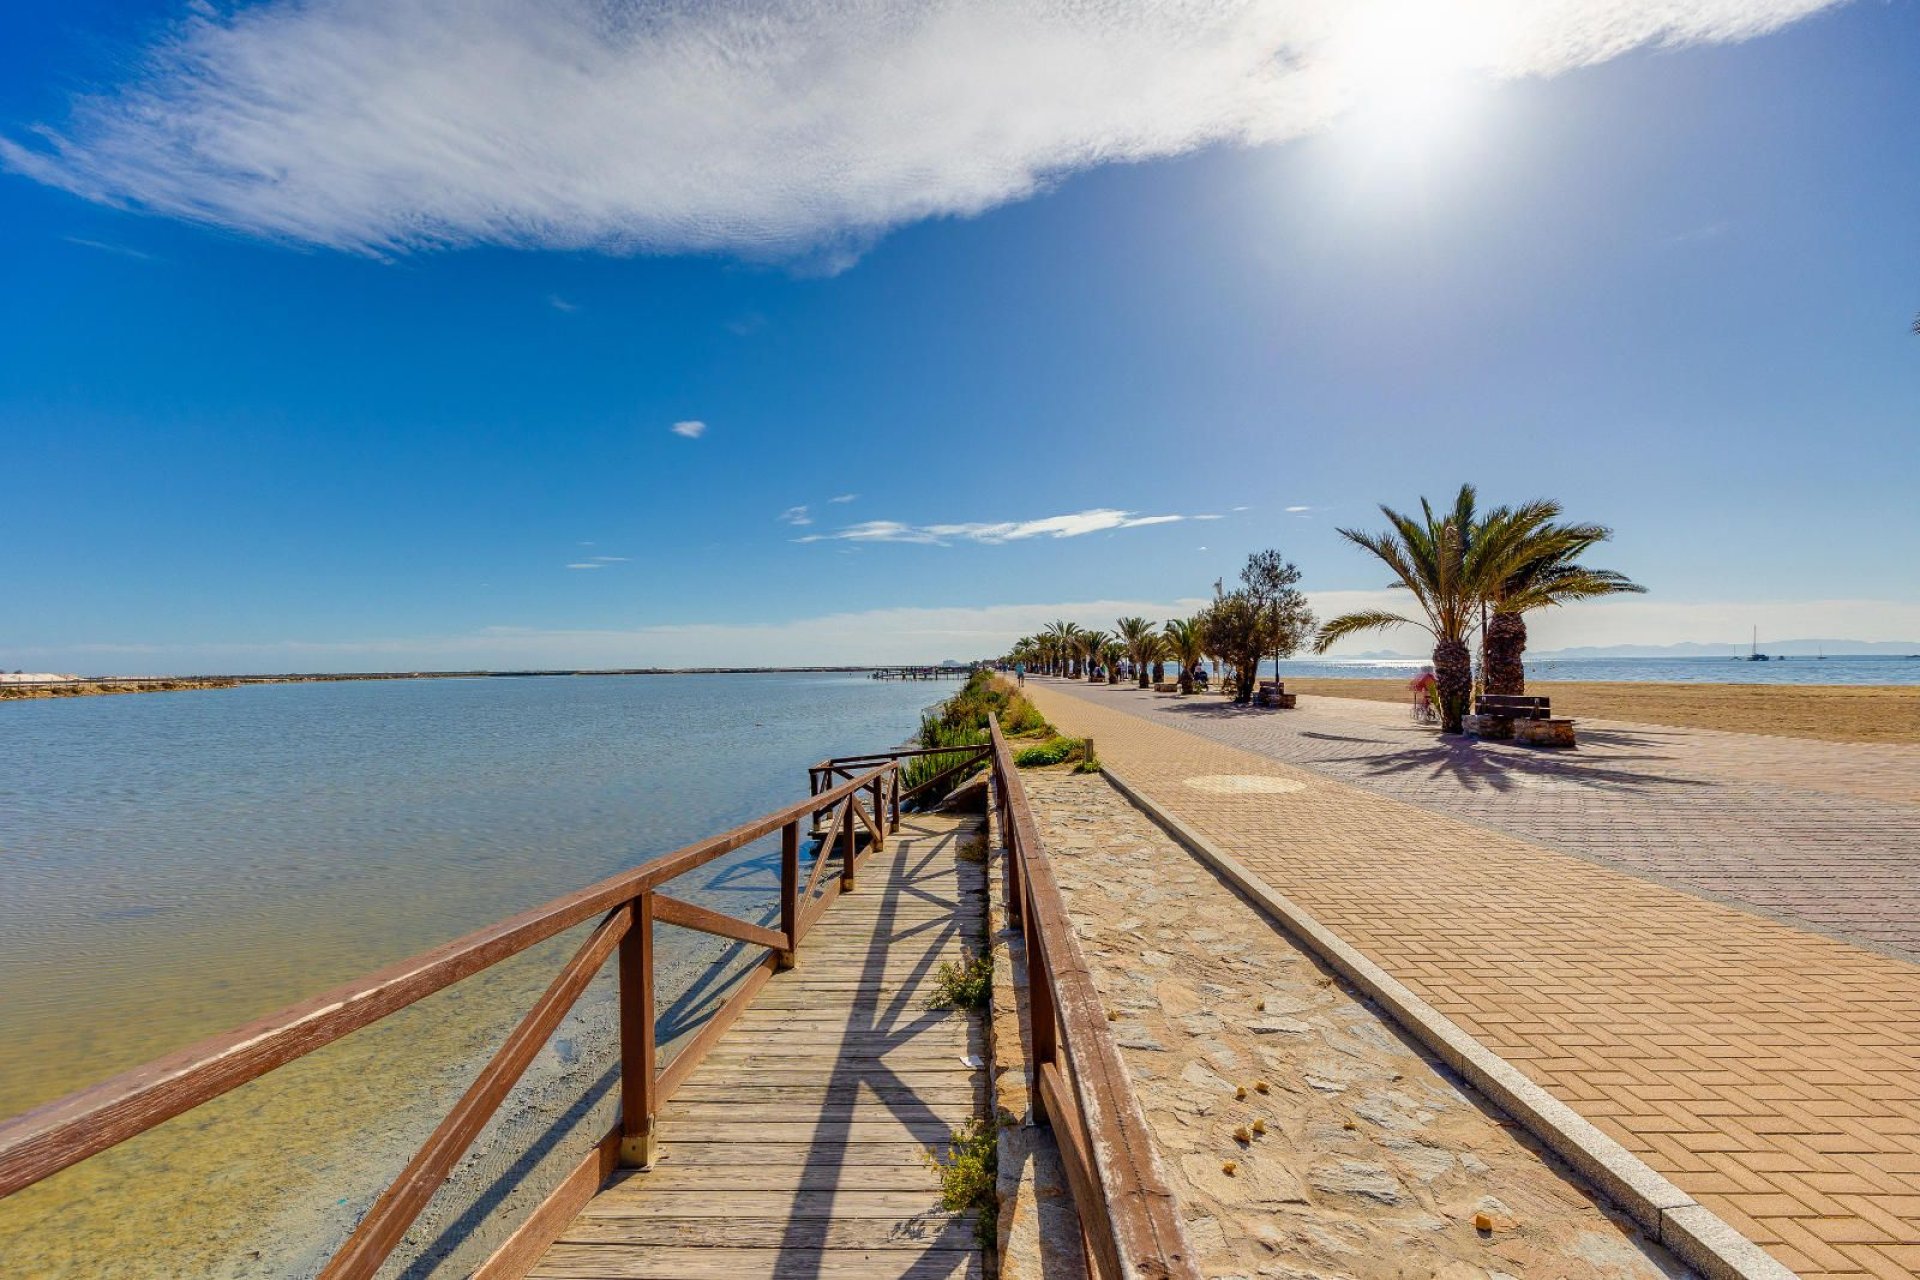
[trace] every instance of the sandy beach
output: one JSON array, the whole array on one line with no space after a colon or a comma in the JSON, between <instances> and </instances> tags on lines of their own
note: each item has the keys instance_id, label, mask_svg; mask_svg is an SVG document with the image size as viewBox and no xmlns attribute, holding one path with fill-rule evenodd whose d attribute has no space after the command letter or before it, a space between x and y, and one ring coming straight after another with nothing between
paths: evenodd
<instances>
[{"instance_id":1,"label":"sandy beach","mask_svg":"<svg viewBox=\"0 0 1920 1280\"><path fill-rule=\"evenodd\" d=\"M1837 742L1920 743L1920 686L1769 685L1678 683L1528 681L1528 693L1552 698L1555 714L1662 725L1817 739ZM1396 679L1286 679L1287 690L1308 695L1399 702L1409 697L1404 681Z\"/></svg>"}]
</instances>

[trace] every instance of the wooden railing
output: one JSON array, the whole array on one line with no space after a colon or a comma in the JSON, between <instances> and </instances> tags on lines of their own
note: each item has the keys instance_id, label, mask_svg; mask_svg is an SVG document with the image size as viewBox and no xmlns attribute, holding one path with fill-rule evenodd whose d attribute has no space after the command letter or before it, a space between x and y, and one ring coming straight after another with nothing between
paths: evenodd
<instances>
[{"instance_id":1,"label":"wooden railing","mask_svg":"<svg viewBox=\"0 0 1920 1280\"><path fill-rule=\"evenodd\" d=\"M1103 1280L1137 1277L1199 1278L1195 1256L1184 1236L1178 1205L1162 1177L1147 1124L1109 1030L1103 1004L1083 956L1011 754L996 717L989 718L995 819L1006 852L1007 902L1024 941L1029 993L1026 1033L1036 1120L1051 1125L1085 1237L1090 1265Z\"/></svg>"},{"instance_id":2,"label":"wooden railing","mask_svg":"<svg viewBox=\"0 0 1920 1280\"><path fill-rule=\"evenodd\" d=\"M618 953L621 1112L619 1126L534 1216L552 1223L568 1187L596 1188L611 1163L647 1167L655 1157L657 1113L775 971L791 966L801 940L838 895L854 885L863 829L870 853L898 828L902 797L897 754L867 757L865 767L816 766L810 798L600 882L0 1124L0 1198L12 1194L597 916L600 921L394 1182L382 1193L323 1271L323 1280L371 1277L390 1254L604 963ZM655 1044L654 925L660 921L768 949L705 1024L661 1070ZM660 886L776 831L781 832L780 928L741 921L662 892ZM801 824L832 815L807 882L800 882ZM837 846L840 874L821 891L823 874ZM490 1263L481 1270L489 1276L525 1269Z\"/></svg>"}]
</instances>

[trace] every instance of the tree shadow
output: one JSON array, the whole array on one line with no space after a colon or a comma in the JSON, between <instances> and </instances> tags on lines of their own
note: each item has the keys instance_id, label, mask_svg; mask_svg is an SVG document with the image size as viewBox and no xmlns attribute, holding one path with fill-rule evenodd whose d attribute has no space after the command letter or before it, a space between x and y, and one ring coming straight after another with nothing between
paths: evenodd
<instances>
[{"instance_id":1,"label":"tree shadow","mask_svg":"<svg viewBox=\"0 0 1920 1280\"><path fill-rule=\"evenodd\" d=\"M1522 747L1507 747L1453 735L1442 735L1435 743L1387 753L1343 757L1342 763L1357 765L1365 778L1381 779L1424 772L1428 780L1453 782L1466 790L1516 791L1538 781L1556 782L1607 790L1632 791L1707 787L1709 782L1630 767L1633 760L1662 758L1657 756L1614 756L1603 762Z\"/></svg>"}]
</instances>

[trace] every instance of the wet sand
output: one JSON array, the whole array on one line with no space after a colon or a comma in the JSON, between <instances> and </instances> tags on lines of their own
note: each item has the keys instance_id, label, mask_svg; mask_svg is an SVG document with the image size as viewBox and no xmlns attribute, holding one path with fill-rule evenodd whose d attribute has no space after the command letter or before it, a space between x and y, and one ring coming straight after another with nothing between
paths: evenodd
<instances>
[{"instance_id":1,"label":"wet sand","mask_svg":"<svg viewBox=\"0 0 1920 1280\"><path fill-rule=\"evenodd\" d=\"M1555 715L1857 743L1920 743L1920 686L1766 685L1675 683L1528 681L1528 693L1552 698ZM1409 697L1405 681L1397 679L1289 679L1285 681L1289 693L1404 703Z\"/></svg>"}]
</instances>

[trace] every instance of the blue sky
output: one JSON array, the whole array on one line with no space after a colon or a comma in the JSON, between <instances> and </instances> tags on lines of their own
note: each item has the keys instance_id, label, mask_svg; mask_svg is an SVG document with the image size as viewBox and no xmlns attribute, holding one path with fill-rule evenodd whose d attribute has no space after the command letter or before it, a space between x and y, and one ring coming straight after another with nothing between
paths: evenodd
<instances>
[{"instance_id":1,"label":"blue sky","mask_svg":"<svg viewBox=\"0 0 1920 1280\"><path fill-rule=\"evenodd\" d=\"M1045 617L1171 612L1265 545L1296 559L1323 612L1377 599L1382 573L1334 532L1472 479L1490 501L1549 495L1618 531L1600 561L1644 581L1651 595L1572 610L1535 628L1540 645L1810 636L1920 639L1913 486L1920 473L1920 235L1920 4L1700 3L1696 29L1643 28L1632 0L1566 0L1519 39L1446 27L1344 53L1313 4L1170 43L1116 13L1038 35L980 18L865 23L832 6L782 6L791 59L701 61L697 9L610 29L556 3L535 23L510 4L324 2L236 9L78 2L12 14L0 72L0 541L12 572L0 602L0 666L95 672L929 659L989 652ZM263 112L260 85L289 65L304 69Z\"/></svg>"}]
</instances>

